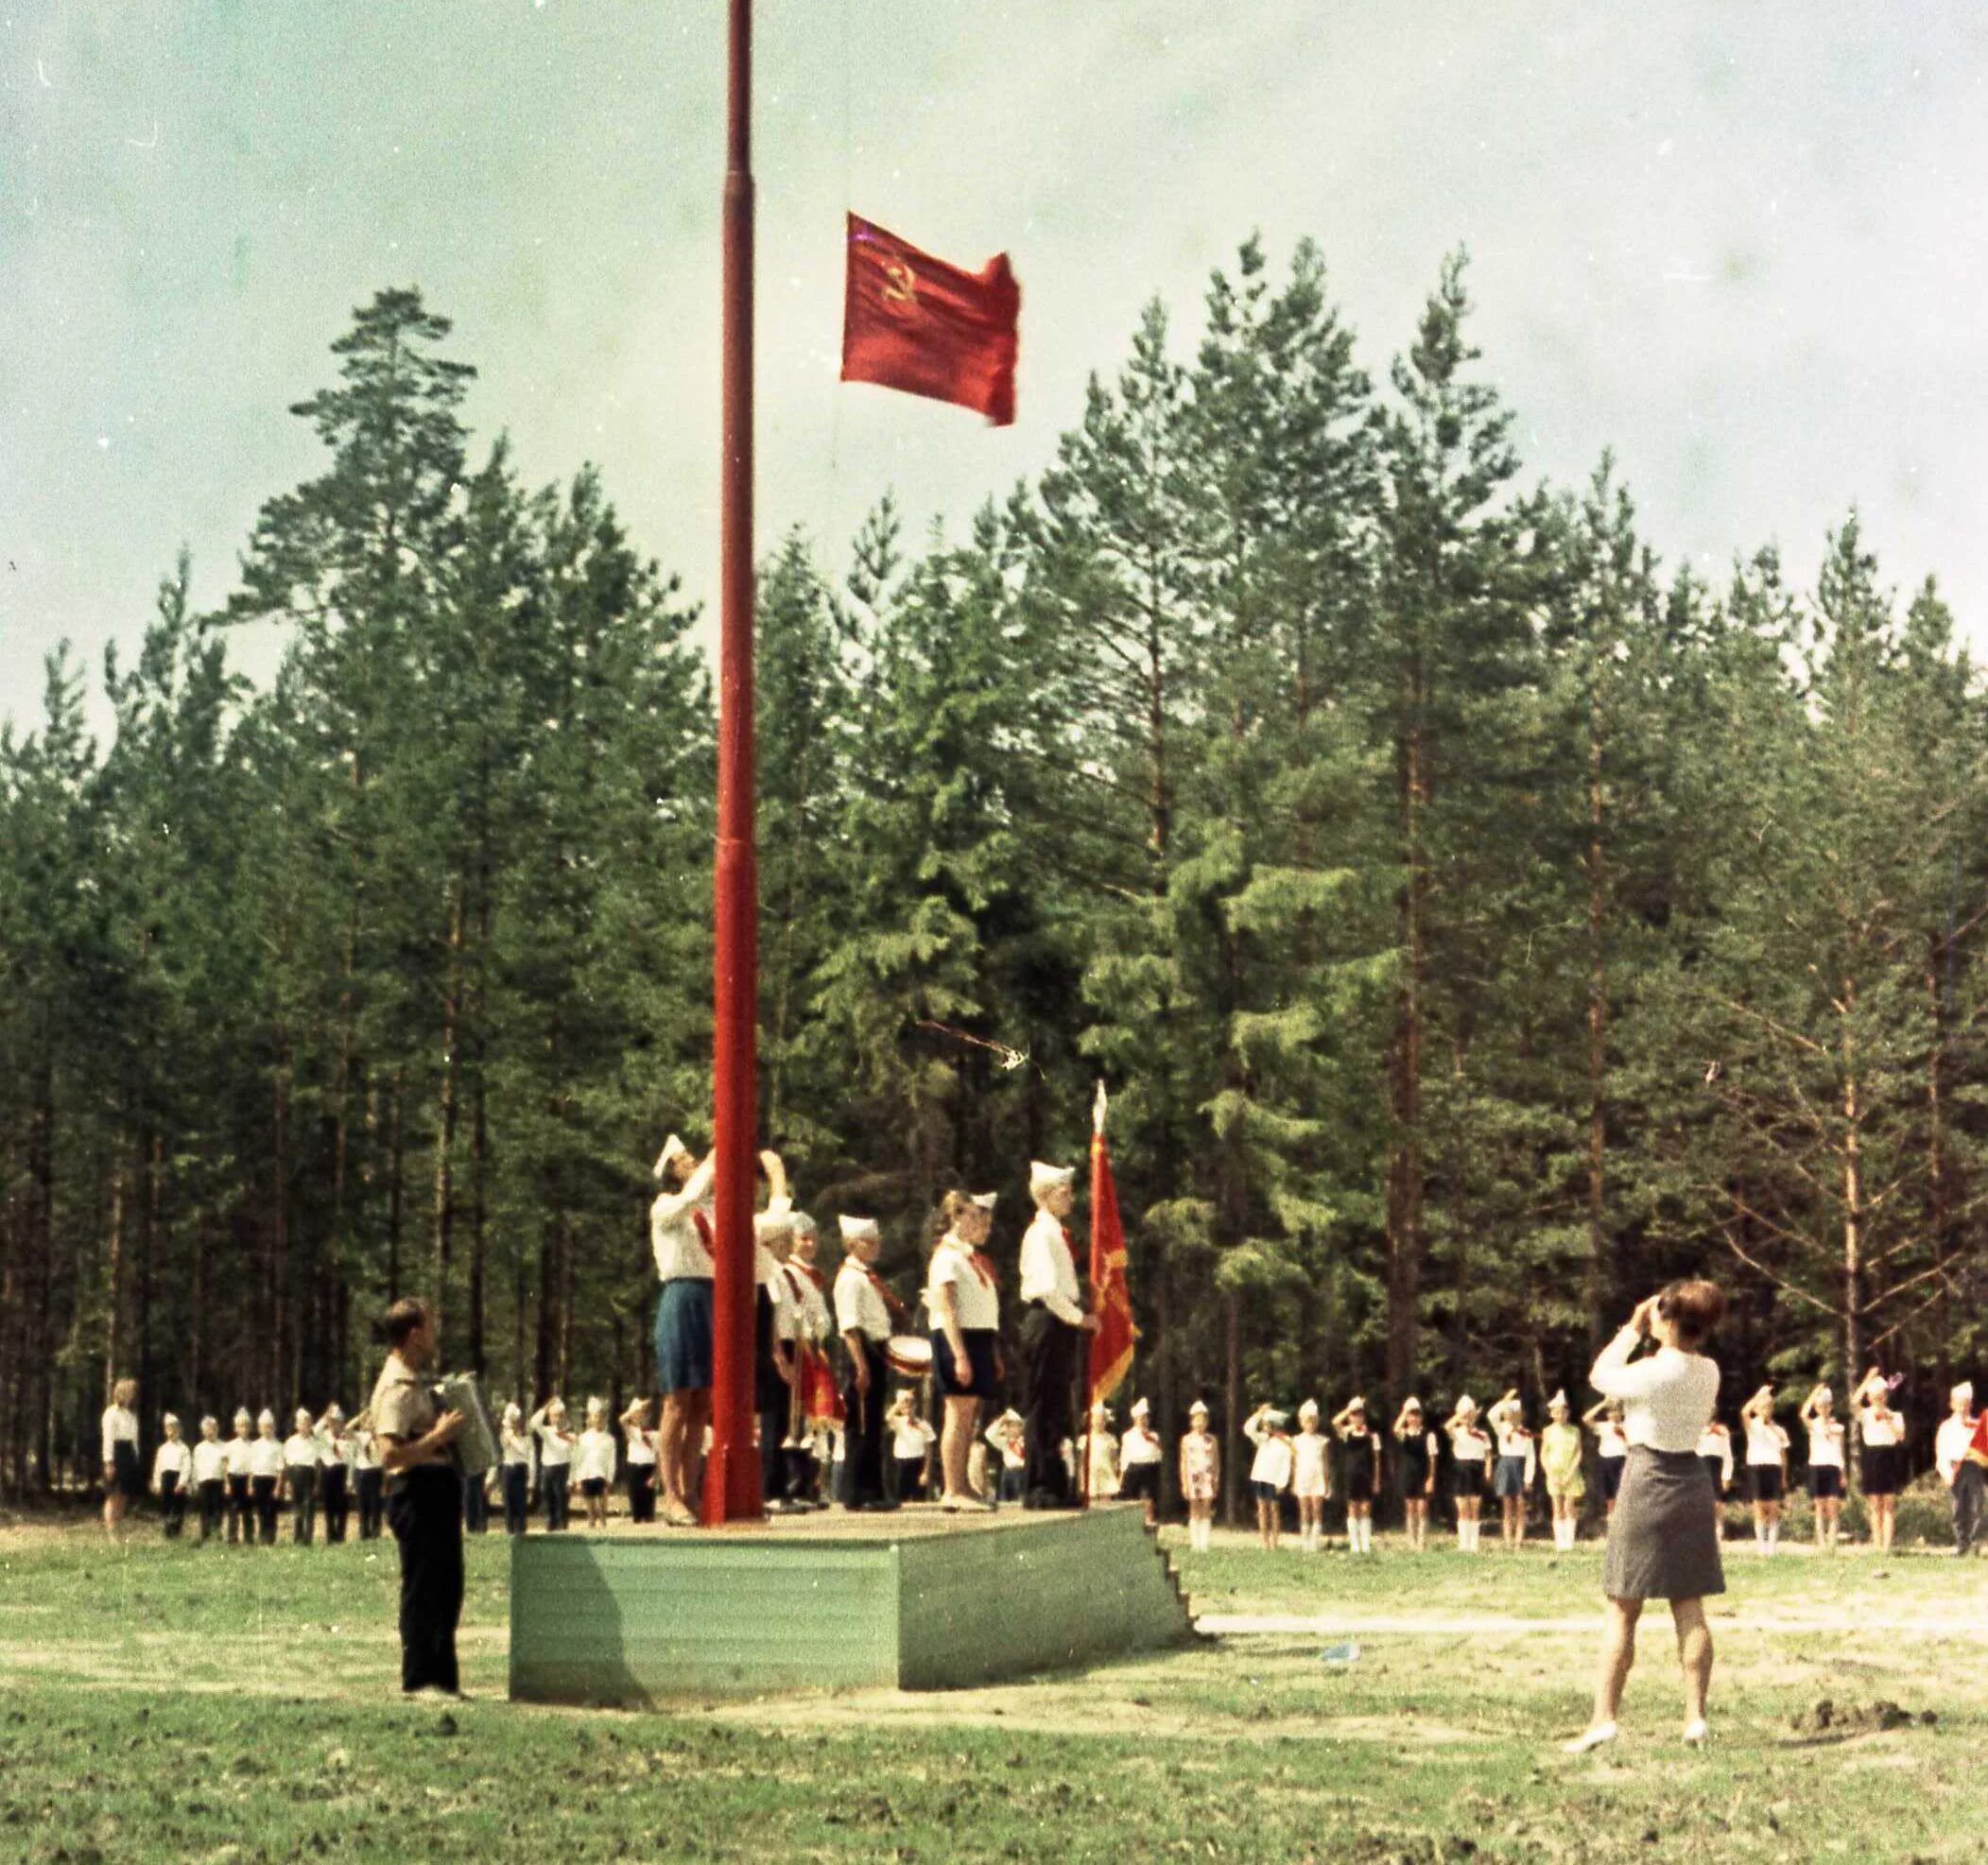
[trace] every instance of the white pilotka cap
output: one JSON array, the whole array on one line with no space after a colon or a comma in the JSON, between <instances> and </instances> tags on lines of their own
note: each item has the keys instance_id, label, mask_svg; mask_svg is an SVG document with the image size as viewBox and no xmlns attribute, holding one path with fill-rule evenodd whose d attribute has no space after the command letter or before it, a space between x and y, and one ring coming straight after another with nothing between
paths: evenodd
<instances>
[{"instance_id":1,"label":"white pilotka cap","mask_svg":"<svg viewBox=\"0 0 1988 1865\"><path fill-rule=\"evenodd\" d=\"M1211 1411L1204 1400L1197 1399L1189 1406L1189 1417L1195 1416L1207 1417Z\"/></svg>"},{"instance_id":2,"label":"white pilotka cap","mask_svg":"<svg viewBox=\"0 0 1988 1865\"><path fill-rule=\"evenodd\" d=\"M180 1426L181 1421L177 1415L171 1412L167 1412L163 1416L162 1424L164 1428L176 1428Z\"/></svg>"},{"instance_id":3,"label":"white pilotka cap","mask_svg":"<svg viewBox=\"0 0 1988 1865\"><path fill-rule=\"evenodd\" d=\"M265 1425L273 1427L277 1422L271 1409L265 1407L257 1417L256 1422L259 1427Z\"/></svg>"},{"instance_id":4,"label":"white pilotka cap","mask_svg":"<svg viewBox=\"0 0 1988 1865\"><path fill-rule=\"evenodd\" d=\"M795 1227L789 1212L765 1211L755 1214L753 1224L755 1240L762 1242L773 1237L791 1235Z\"/></svg>"},{"instance_id":5,"label":"white pilotka cap","mask_svg":"<svg viewBox=\"0 0 1988 1865\"><path fill-rule=\"evenodd\" d=\"M1460 1396L1455 1405L1455 1411L1457 1415L1475 1414L1478 1409L1476 1402L1468 1393Z\"/></svg>"},{"instance_id":6,"label":"white pilotka cap","mask_svg":"<svg viewBox=\"0 0 1988 1865\"><path fill-rule=\"evenodd\" d=\"M1060 1186L1067 1186L1074 1183L1076 1168L1072 1166L1058 1166L1036 1161L1031 1163L1029 1172L1029 1185L1031 1193L1039 1196Z\"/></svg>"},{"instance_id":7,"label":"white pilotka cap","mask_svg":"<svg viewBox=\"0 0 1988 1865\"><path fill-rule=\"evenodd\" d=\"M971 1196L970 1202L980 1210L991 1213L994 1210L999 1193L991 1191Z\"/></svg>"},{"instance_id":8,"label":"white pilotka cap","mask_svg":"<svg viewBox=\"0 0 1988 1865\"><path fill-rule=\"evenodd\" d=\"M846 1214L838 1217L838 1227L844 1243L874 1240L881 1241L880 1229L875 1219L868 1217L852 1217Z\"/></svg>"},{"instance_id":9,"label":"white pilotka cap","mask_svg":"<svg viewBox=\"0 0 1988 1865\"><path fill-rule=\"evenodd\" d=\"M1301 1421L1308 1418L1315 1419L1320 1416L1320 1407L1315 1399L1307 1398L1299 1407L1298 1415Z\"/></svg>"},{"instance_id":10,"label":"white pilotka cap","mask_svg":"<svg viewBox=\"0 0 1988 1865\"><path fill-rule=\"evenodd\" d=\"M661 1182L671 1160L680 1154L688 1157L690 1149L677 1133L671 1132L666 1140L654 1165L652 1178Z\"/></svg>"},{"instance_id":11,"label":"white pilotka cap","mask_svg":"<svg viewBox=\"0 0 1988 1865\"><path fill-rule=\"evenodd\" d=\"M1145 1398L1140 1396L1130 1408L1130 1416L1136 1419L1149 1417L1150 1413L1150 1402Z\"/></svg>"},{"instance_id":12,"label":"white pilotka cap","mask_svg":"<svg viewBox=\"0 0 1988 1865\"><path fill-rule=\"evenodd\" d=\"M1564 1390L1557 1390L1547 1403L1547 1410L1560 1409L1564 1410L1569 1408L1569 1403Z\"/></svg>"},{"instance_id":13,"label":"white pilotka cap","mask_svg":"<svg viewBox=\"0 0 1988 1865\"><path fill-rule=\"evenodd\" d=\"M1955 1385L1951 1390L1949 1395L1950 1403L1970 1404L1975 1396L1974 1389L1970 1381L1963 1381Z\"/></svg>"},{"instance_id":14,"label":"white pilotka cap","mask_svg":"<svg viewBox=\"0 0 1988 1865\"><path fill-rule=\"evenodd\" d=\"M233 1422L237 1425L250 1424L253 1422L251 1415L246 1407L237 1407L233 1416Z\"/></svg>"}]
</instances>

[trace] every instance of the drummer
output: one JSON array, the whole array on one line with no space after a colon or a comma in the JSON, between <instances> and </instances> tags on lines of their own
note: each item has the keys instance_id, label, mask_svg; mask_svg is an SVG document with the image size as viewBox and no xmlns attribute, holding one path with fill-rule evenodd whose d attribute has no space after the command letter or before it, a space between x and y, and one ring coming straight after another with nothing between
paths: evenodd
<instances>
[{"instance_id":1,"label":"drummer","mask_svg":"<svg viewBox=\"0 0 1988 1865\"><path fill-rule=\"evenodd\" d=\"M843 1395L845 1414L845 1444L842 1501L851 1511L881 1511L896 1507L885 1494L882 1443L887 1375L884 1349L891 1332L891 1312L885 1285L873 1267L881 1248L881 1233L873 1217L842 1216L838 1221L846 1254L834 1284L834 1318L848 1356L848 1377Z\"/></svg>"},{"instance_id":2,"label":"drummer","mask_svg":"<svg viewBox=\"0 0 1988 1865\"><path fill-rule=\"evenodd\" d=\"M950 1512L992 1509L993 1501L969 1486L967 1464L982 1403L992 1400L1004 1373L998 1338L999 1302L993 1267L982 1252L992 1228L995 1193L970 1196L956 1190L946 1192L939 1213L946 1227L932 1252L925 1298L932 1323L932 1345L939 1388L945 1400L941 1455L943 1482L941 1508Z\"/></svg>"}]
</instances>

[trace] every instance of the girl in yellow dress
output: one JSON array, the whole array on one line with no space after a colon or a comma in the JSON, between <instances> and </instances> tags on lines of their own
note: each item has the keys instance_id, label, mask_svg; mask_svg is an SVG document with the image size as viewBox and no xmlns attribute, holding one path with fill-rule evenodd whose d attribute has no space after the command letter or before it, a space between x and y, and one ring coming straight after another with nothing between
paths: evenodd
<instances>
[{"instance_id":1,"label":"girl in yellow dress","mask_svg":"<svg viewBox=\"0 0 1988 1865\"><path fill-rule=\"evenodd\" d=\"M1582 1438L1579 1426L1570 1422L1570 1405L1564 1390L1556 1391L1547 1404L1549 1420L1539 1437L1539 1459L1551 1507L1555 1548L1569 1550L1575 1546L1581 1504L1585 1494L1582 1468Z\"/></svg>"}]
</instances>

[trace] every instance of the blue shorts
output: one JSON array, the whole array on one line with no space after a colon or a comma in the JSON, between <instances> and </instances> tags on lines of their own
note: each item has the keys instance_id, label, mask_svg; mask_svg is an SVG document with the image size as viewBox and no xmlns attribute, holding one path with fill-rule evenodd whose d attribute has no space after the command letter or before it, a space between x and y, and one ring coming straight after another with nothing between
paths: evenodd
<instances>
[{"instance_id":1,"label":"blue shorts","mask_svg":"<svg viewBox=\"0 0 1988 1865\"><path fill-rule=\"evenodd\" d=\"M1269 1481L1252 1478L1250 1483L1253 1494L1258 1502L1278 1503L1283 1495L1282 1488Z\"/></svg>"},{"instance_id":2,"label":"blue shorts","mask_svg":"<svg viewBox=\"0 0 1988 1865\"><path fill-rule=\"evenodd\" d=\"M713 1282L709 1279L674 1278L663 1284L657 1304L654 1333L657 1389L661 1393L709 1390L713 1378Z\"/></svg>"},{"instance_id":3,"label":"blue shorts","mask_svg":"<svg viewBox=\"0 0 1988 1865\"><path fill-rule=\"evenodd\" d=\"M941 1393L945 1396L965 1396L986 1399L994 1397L995 1387L994 1368L997 1356L997 1335L994 1330L962 1329L968 1355L968 1365L964 1370L958 1366L944 1330L934 1330L931 1335L934 1366Z\"/></svg>"}]
</instances>

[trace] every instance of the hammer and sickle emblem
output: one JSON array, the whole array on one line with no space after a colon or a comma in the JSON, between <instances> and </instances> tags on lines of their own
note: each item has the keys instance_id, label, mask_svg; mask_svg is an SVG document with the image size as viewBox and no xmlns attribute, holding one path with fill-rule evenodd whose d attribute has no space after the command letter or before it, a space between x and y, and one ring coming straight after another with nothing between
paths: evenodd
<instances>
[{"instance_id":1,"label":"hammer and sickle emblem","mask_svg":"<svg viewBox=\"0 0 1988 1865\"><path fill-rule=\"evenodd\" d=\"M881 295L886 305L909 309L916 306L915 278L909 266L901 261L890 261L884 266L885 282Z\"/></svg>"}]
</instances>

